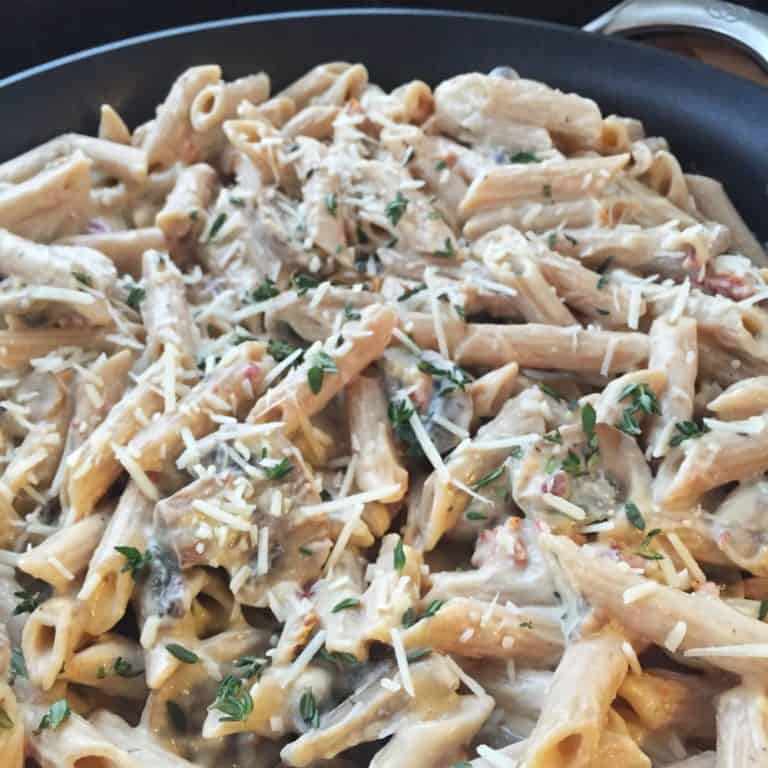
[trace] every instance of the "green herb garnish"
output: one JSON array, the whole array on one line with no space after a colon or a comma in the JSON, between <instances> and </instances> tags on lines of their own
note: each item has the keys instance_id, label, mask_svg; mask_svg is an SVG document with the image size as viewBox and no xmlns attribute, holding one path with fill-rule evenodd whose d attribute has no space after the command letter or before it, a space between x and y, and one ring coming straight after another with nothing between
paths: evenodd
<instances>
[{"instance_id":1,"label":"green herb garnish","mask_svg":"<svg viewBox=\"0 0 768 768\"><path fill-rule=\"evenodd\" d=\"M38 727L38 732L47 729L56 730L69 716L71 712L68 703L65 699L60 699L50 705L48 711L42 718Z\"/></svg>"},{"instance_id":2,"label":"green herb garnish","mask_svg":"<svg viewBox=\"0 0 768 768\"><path fill-rule=\"evenodd\" d=\"M698 439L711 430L702 422L691 420L686 421L678 422L675 425L676 434L670 439L670 446L674 447L678 446L687 439Z\"/></svg>"},{"instance_id":3,"label":"green herb garnish","mask_svg":"<svg viewBox=\"0 0 768 768\"><path fill-rule=\"evenodd\" d=\"M395 198L388 203L385 208L385 214L394 226L397 225L407 209L408 199L404 197L399 190L396 194Z\"/></svg>"},{"instance_id":4,"label":"green herb garnish","mask_svg":"<svg viewBox=\"0 0 768 768\"><path fill-rule=\"evenodd\" d=\"M627 501L625 504L625 511L627 519L633 526L639 530L645 530L645 521L637 505L631 501Z\"/></svg>"},{"instance_id":5,"label":"green herb garnish","mask_svg":"<svg viewBox=\"0 0 768 768\"><path fill-rule=\"evenodd\" d=\"M211 243L222 228L227 218L227 214L223 212L218 214L213 223L209 231L207 242Z\"/></svg>"},{"instance_id":6,"label":"green herb garnish","mask_svg":"<svg viewBox=\"0 0 768 768\"><path fill-rule=\"evenodd\" d=\"M221 722L241 722L247 719L253 710L253 701L247 686L240 679L228 674L220 683L217 688L215 701L208 708L221 712L225 715L219 718Z\"/></svg>"},{"instance_id":7,"label":"green herb garnish","mask_svg":"<svg viewBox=\"0 0 768 768\"><path fill-rule=\"evenodd\" d=\"M300 714L306 725L313 729L318 728L320 716L318 706L313 692L310 690L302 694L299 705Z\"/></svg>"},{"instance_id":8,"label":"green herb garnish","mask_svg":"<svg viewBox=\"0 0 768 768\"><path fill-rule=\"evenodd\" d=\"M503 463L483 476L471 485L472 490L478 490L492 483L500 477L503 473L506 465Z\"/></svg>"},{"instance_id":9,"label":"green herb garnish","mask_svg":"<svg viewBox=\"0 0 768 768\"><path fill-rule=\"evenodd\" d=\"M349 597L351 598L346 598L338 602L332 609L332 613L337 613L346 610L359 607L361 605L361 601L357 598Z\"/></svg>"},{"instance_id":10,"label":"green herb garnish","mask_svg":"<svg viewBox=\"0 0 768 768\"><path fill-rule=\"evenodd\" d=\"M141 302L143 301L146 295L145 289L135 283L129 287L126 300L126 304L134 310L139 311Z\"/></svg>"},{"instance_id":11,"label":"green herb garnish","mask_svg":"<svg viewBox=\"0 0 768 768\"><path fill-rule=\"evenodd\" d=\"M20 599L13 611L13 616L34 612L43 600L43 594L40 592L35 592L28 590L20 590L13 593L14 597Z\"/></svg>"},{"instance_id":12,"label":"green herb garnish","mask_svg":"<svg viewBox=\"0 0 768 768\"><path fill-rule=\"evenodd\" d=\"M261 302L273 298L279 294L279 290L274 281L267 277L251 293L251 300L254 302Z\"/></svg>"},{"instance_id":13,"label":"green herb garnish","mask_svg":"<svg viewBox=\"0 0 768 768\"><path fill-rule=\"evenodd\" d=\"M148 567L152 558L152 553L148 550L143 554L136 548L128 546L116 546L115 550L123 556L126 561L120 572L130 572L132 577L135 579Z\"/></svg>"},{"instance_id":14,"label":"green herb garnish","mask_svg":"<svg viewBox=\"0 0 768 768\"><path fill-rule=\"evenodd\" d=\"M398 539L393 552L393 564L396 571L402 572L406 563L406 556L403 544L402 539Z\"/></svg>"},{"instance_id":15,"label":"green herb garnish","mask_svg":"<svg viewBox=\"0 0 768 768\"><path fill-rule=\"evenodd\" d=\"M197 663L201 660L198 655L179 644L173 643L168 643L165 647L170 654L183 663L188 664L193 664Z\"/></svg>"},{"instance_id":16,"label":"green herb garnish","mask_svg":"<svg viewBox=\"0 0 768 768\"><path fill-rule=\"evenodd\" d=\"M324 351L318 350L312 354L309 360L310 366L307 372L307 379L310 389L314 394L318 394L321 390L325 373L337 373L338 371L336 364L332 357Z\"/></svg>"}]
</instances>

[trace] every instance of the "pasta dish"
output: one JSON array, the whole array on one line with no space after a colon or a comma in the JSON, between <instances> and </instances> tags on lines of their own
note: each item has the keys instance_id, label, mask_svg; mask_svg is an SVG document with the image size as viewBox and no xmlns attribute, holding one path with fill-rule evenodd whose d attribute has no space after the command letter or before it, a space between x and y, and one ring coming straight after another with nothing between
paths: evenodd
<instances>
[{"instance_id":1,"label":"pasta dish","mask_svg":"<svg viewBox=\"0 0 768 768\"><path fill-rule=\"evenodd\" d=\"M768 765L768 318L768 258L715 179L684 172L666 142L631 117L603 115L596 102L522 77L510 68L455 76L433 88L417 79L388 92L371 83L363 64L324 63L274 94L264 72L226 82L218 65L195 66L179 76L151 120L130 131L114 107L102 106L97 137L65 134L0 165L0 763L7 768L358 768L749 768Z\"/></svg>"}]
</instances>

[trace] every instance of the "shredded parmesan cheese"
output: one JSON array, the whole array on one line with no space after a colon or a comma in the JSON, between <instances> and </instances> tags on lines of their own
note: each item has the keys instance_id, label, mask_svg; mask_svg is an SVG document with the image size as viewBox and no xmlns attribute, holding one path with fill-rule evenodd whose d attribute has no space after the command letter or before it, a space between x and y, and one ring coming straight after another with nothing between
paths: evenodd
<instances>
[{"instance_id":1,"label":"shredded parmesan cheese","mask_svg":"<svg viewBox=\"0 0 768 768\"><path fill-rule=\"evenodd\" d=\"M415 692L406 653L402 641L400 630L393 626L390 631L390 635L400 676L400 679L403 687L410 697L415 697Z\"/></svg>"},{"instance_id":2,"label":"shredded parmesan cheese","mask_svg":"<svg viewBox=\"0 0 768 768\"><path fill-rule=\"evenodd\" d=\"M633 673L640 675L642 674L642 669L636 653L631 643L627 641L623 641L622 646L622 650L628 662L629 666Z\"/></svg>"},{"instance_id":3,"label":"shredded parmesan cheese","mask_svg":"<svg viewBox=\"0 0 768 768\"><path fill-rule=\"evenodd\" d=\"M551 493L542 493L542 500L552 509L563 514L575 520L580 521L586 519L586 513L582 508L562 497Z\"/></svg>"},{"instance_id":4,"label":"shredded parmesan cheese","mask_svg":"<svg viewBox=\"0 0 768 768\"><path fill-rule=\"evenodd\" d=\"M315 656L325 644L326 634L326 630L319 630L304 648L288 669L281 673L280 688L285 688L295 680L306 668Z\"/></svg>"},{"instance_id":5,"label":"shredded parmesan cheese","mask_svg":"<svg viewBox=\"0 0 768 768\"><path fill-rule=\"evenodd\" d=\"M687 624L679 620L667 635L664 641L664 647L671 652L676 652L683 641L687 631Z\"/></svg>"}]
</instances>

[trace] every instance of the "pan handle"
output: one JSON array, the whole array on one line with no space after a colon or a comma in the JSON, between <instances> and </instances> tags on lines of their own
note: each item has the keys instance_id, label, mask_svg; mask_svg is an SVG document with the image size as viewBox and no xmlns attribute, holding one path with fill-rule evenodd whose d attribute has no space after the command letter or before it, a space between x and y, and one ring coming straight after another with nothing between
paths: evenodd
<instances>
[{"instance_id":1,"label":"pan handle","mask_svg":"<svg viewBox=\"0 0 768 768\"><path fill-rule=\"evenodd\" d=\"M747 50L764 69L768 71L768 15L720 0L627 0L585 25L585 30L604 34L683 29L706 31L725 38Z\"/></svg>"}]
</instances>

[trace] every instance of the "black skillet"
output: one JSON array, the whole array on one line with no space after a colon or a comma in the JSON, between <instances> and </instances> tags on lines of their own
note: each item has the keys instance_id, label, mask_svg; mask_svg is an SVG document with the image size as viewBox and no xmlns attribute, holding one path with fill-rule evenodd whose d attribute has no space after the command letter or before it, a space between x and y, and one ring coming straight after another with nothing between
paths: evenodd
<instances>
[{"instance_id":1,"label":"black skillet","mask_svg":"<svg viewBox=\"0 0 768 768\"><path fill-rule=\"evenodd\" d=\"M768 240L768 90L696 62L630 42L545 23L489 15L397 9L370 9L292 13L249 17L184 27L96 48L0 80L0 159L5 159L65 131L94 132L100 104L112 103L132 126L148 118L176 76L189 65L217 62L229 78L263 69L270 74L277 89L317 63L334 59L361 61L368 66L372 80L387 88L416 77L434 84L447 77L470 70L487 71L498 65L510 65L523 75L595 98L605 113L616 112L641 118L650 134L667 136L686 169L719 177L760 239Z\"/></svg>"}]
</instances>

